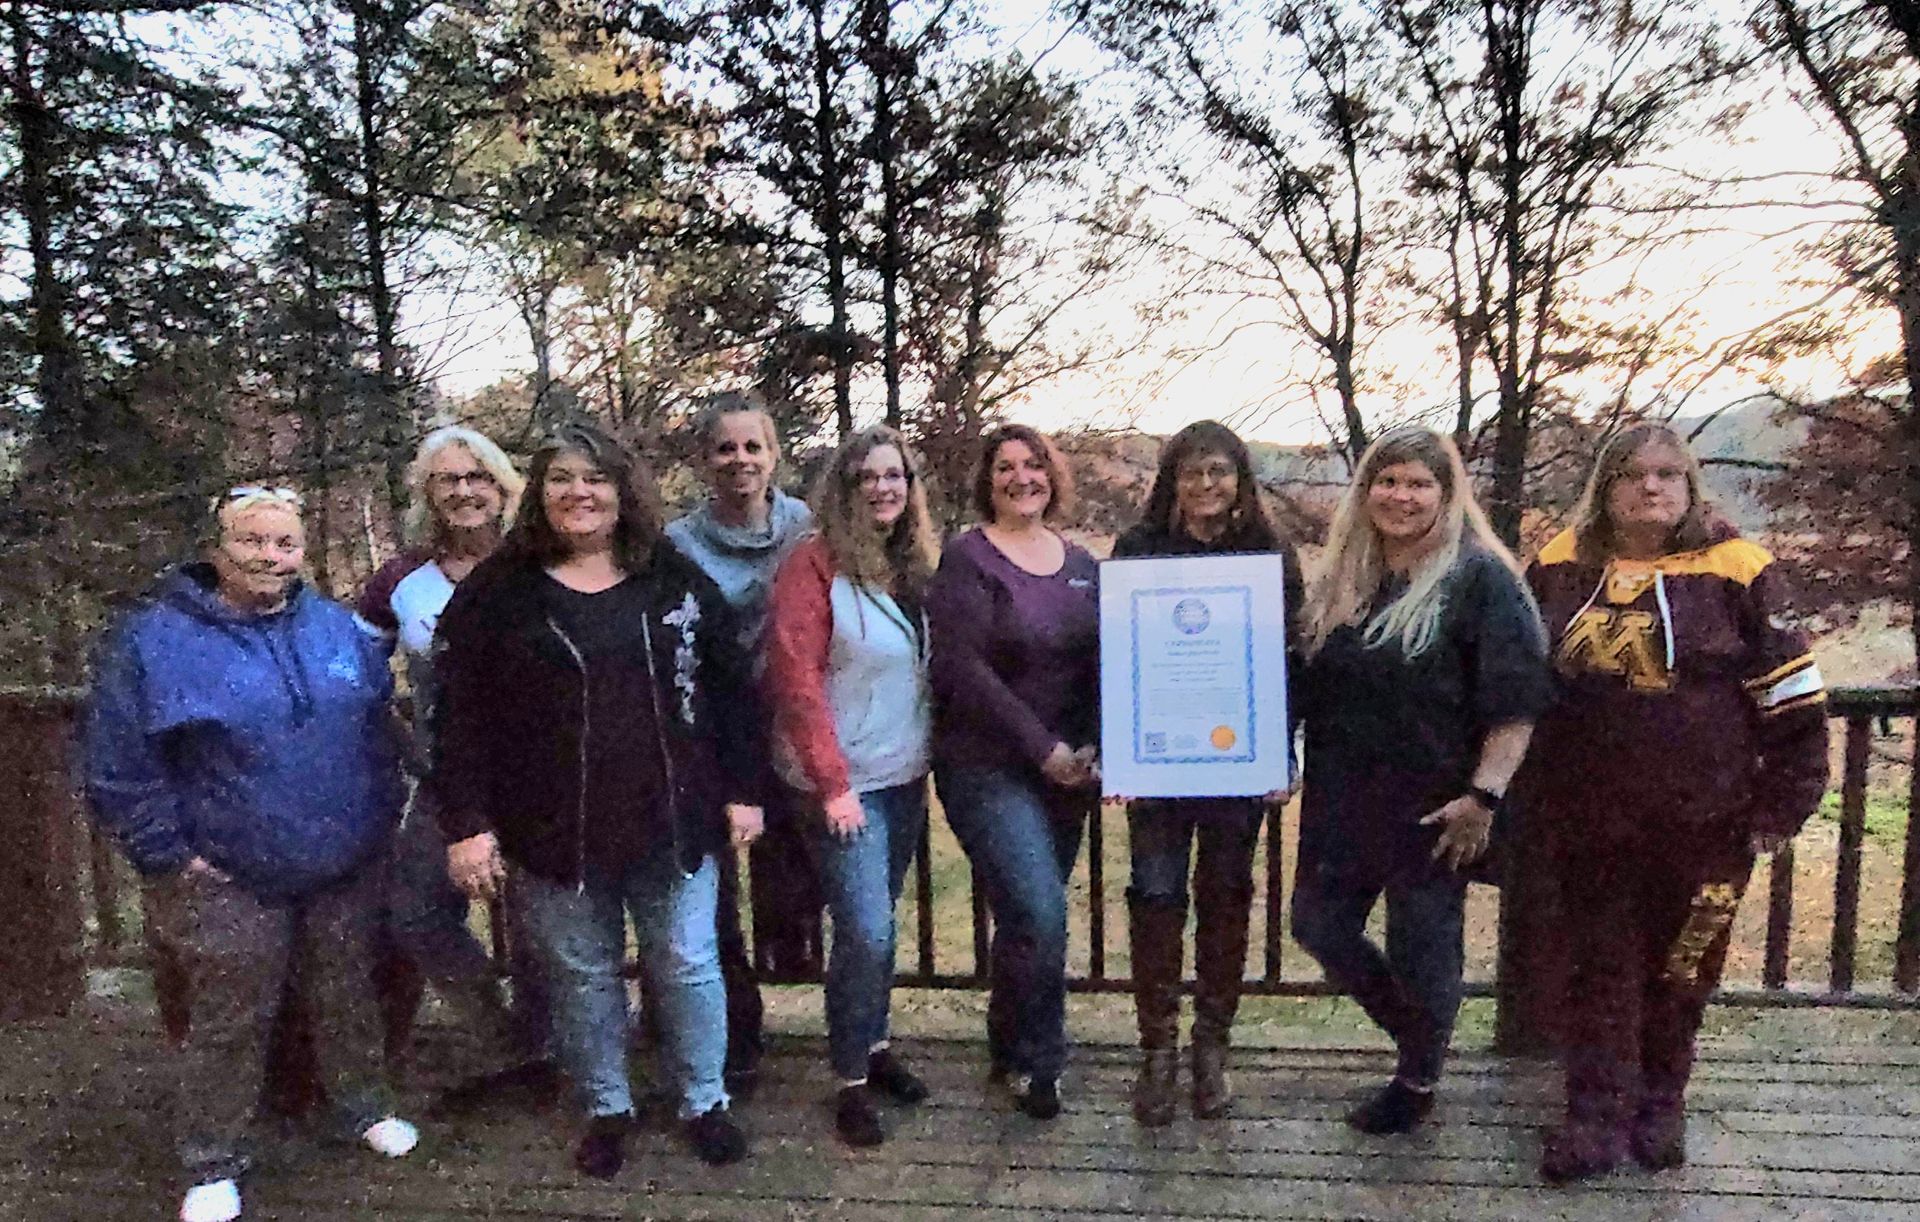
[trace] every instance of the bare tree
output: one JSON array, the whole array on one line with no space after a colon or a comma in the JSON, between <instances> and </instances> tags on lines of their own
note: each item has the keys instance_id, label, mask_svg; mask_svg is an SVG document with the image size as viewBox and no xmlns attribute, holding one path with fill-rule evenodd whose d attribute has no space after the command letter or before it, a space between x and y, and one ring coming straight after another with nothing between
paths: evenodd
<instances>
[{"instance_id":1,"label":"bare tree","mask_svg":"<svg viewBox=\"0 0 1920 1222\"><path fill-rule=\"evenodd\" d=\"M1894 441L1901 460L1907 552L1905 596L1910 612L1920 609L1920 453L1920 7L1908 0L1766 0L1755 14L1755 28L1795 75L1804 104L1825 118L1837 138L1841 173L1859 190L1871 222L1838 248L1843 272L1866 297L1890 308L1898 319L1906 398L1894 415ZM1906 990L1920 989L1920 954L1911 953L1920 935L1920 840L1909 840L1902 905L1900 946L1909 949L1895 966L1896 986ZM1910 808L1920 805L1920 743L1916 743ZM1920 615L1913 615L1912 632L1920 652Z\"/></svg>"},{"instance_id":2,"label":"bare tree","mask_svg":"<svg viewBox=\"0 0 1920 1222\"><path fill-rule=\"evenodd\" d=\"M1530 443L1546 389L1559 374L1588 364L1576 303L1579 283L1609 244L1617 247L1635 238L1615 222L1628 197L1620 175L1669 145L1684 118L1698 126L1701 116L1685 108L1702 101L1724 66L1709 29L1686 2L1647 8L1622 3L1588 4L1573 0L1374 0L1373 8L1418 85L1409 145L1418 162L1410 181L1429 206L1432 232L1446 262L1441 307L1458 359L1454 431L1469 436L1478 398L1473 373L1483 366L1493 378L1491 519L1504 539L1517 542L1526 501Z\"/></svg>"},{"instance_id":3,"label":"bare tree","mask_svg":"<svg viewBox=\"0 0 1920 1222\"><path fill-rule=\"evenodd\" d=\"M1203 0L1146 6L1116 1L1081 5L1082 15L1103 44L1147 82L1147 112L1176 218L1149 237L1199 270L1201 291L1264 299L1317 357L1335 401L1333 427L1341 449L1352 456L1366 447L1370 430L1360 402L1369 315L1380 273L1379 252L1393 213L1390 172L1381 163L1390 152L1391 66L1363 12L1337 3L1284 0L1247 10ZM1180 137L1197 125L1202 152Z\"/></svg>"}]
</instances>

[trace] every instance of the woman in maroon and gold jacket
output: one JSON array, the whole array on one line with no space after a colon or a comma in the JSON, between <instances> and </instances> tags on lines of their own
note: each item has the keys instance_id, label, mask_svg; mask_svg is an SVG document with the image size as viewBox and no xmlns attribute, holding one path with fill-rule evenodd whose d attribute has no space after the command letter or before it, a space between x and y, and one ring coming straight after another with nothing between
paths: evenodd
<instances>
[{"instance_id":1,"label":"woman in maroon and gold jacket","mask_svg":"<svg viewBox=\"0 0 1920 1222\"><path fill-rule=\"evenodd\" d=\"M1566 1052L1567 1115L1542 1152L1542 1176L1558 1181L1605 1173L1628 1155L1655 1171L1685 1162L1684 1094L1703 1008L1723 968L1732 918L1755 859L1791 839L1818 804L1828 777L1823 683L1805 639L1784 620L1773 557L1717 517L1702 494L1698 463L1674 429L1651 423L1629 426L1601 450L1572 526L1543 549L1528 573L1555 652L1558 702L1537 727L1525 783L1556 852L1573 961Z\"/></svg>"}]
</instances>

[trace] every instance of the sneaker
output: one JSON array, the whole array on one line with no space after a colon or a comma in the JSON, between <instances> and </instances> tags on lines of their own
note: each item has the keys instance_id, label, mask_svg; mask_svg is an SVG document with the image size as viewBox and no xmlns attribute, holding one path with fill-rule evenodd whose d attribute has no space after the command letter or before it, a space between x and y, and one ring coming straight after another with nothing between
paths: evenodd
<instances>
[{"instance_id":1,"label":"sneaker","mask_svg":"<svg viewBox=\"0 0 1920 1222\"><path fill-rule=\"evenodd\" d=\"M617 1113L597 1116L590 1120L587 1130L575 1147L573 1159L575 1167L583 1174L594 1178L607 1179L616 1175L624 1164L625 1140L633 1125L632 1113Z\"/></svg>"},{"instance_id":2,"label":"sneaker","mask_svg":"<svg viewBox=\"0 0 1920 1222\"><path fill-rule=\"evenodd\" d=\"M857 1084L840 1087L836 1098L835 1121L836 1133L849 1145L857 1148L877 1146L884 1141L884 1133L867 1084Z\"/></svg>"},{"instance_id":3,"label":"sneaker","mask_svg":"<svg viewBox=\"0 0 1920 1222\"><path fill-rule=\"evenodd\" d=\"M1408 1133L1425 1119L1434 1106L1434 1092L1430 1090L1416 1090L1395 1078L1346 1117L1347 1123L1360 1132L1372 1135L1388 1135Z\"/></svg>"},{"instance_id":4,"label":"sneaker","mask_svg":"<svg viewBox=\"0 0 1920 1222\"><path fill-rule=\"evenodd\" d=\"M746 1156L748 1149L747 1139L732 1119L726 1106L718 1103L711 1109L682 1123L684 1135L698 1157L707 1164L718 1166L737 1162Z\"/></svg>"},{"instance_id":5,"label":"sneaker","mask_svg":"<svg viewBox=\"0 0 1920 1222\"><path fill-rule=\"evenodd\" d=\"M419 1142L419 1133L416 1127L406 1120L390 1116L377 1121L362 1132L361 1138L365 1145L375 1152L389 1158L400 1158L412 1151Z\"/></svg>"},{"instance_id":6,"label":"sneaker","mask_svg":"<svg viewBox=\"0 0 1920 1222\"><path fill-rule=\"evenodd\" d=\"M179 1212L180 1222L230 1222L241 1217L242 1205L237 1183L230 1178L196 1185L184 1195Z\"/></svg>"},{"instance_id":7,"label":"sneaker","mask_svg":"<svg viewBox=\"0 0 1920 1222\"><path fill-rule=\"evenodd\" d=\"M919 1103L928 1097L928 1089L922 1080L916 1075L887 1047L870 1053L868 1068L868 1084L897 1103L906 1104Z\"/></svg>"},{"instance_id":8,"label":"sneaker","mask_svg":"<svg viewBox=\"0 0 1920 1222\"><path fill-rule=\"evenodd\" d=\"M1024 1076L1014 1080L1011 1084L1019 1110L1031 1118L1038 1120L1052 1120L1060 1114L1061 1106L1056 1079Z\"/></svg>"}]
</instances>

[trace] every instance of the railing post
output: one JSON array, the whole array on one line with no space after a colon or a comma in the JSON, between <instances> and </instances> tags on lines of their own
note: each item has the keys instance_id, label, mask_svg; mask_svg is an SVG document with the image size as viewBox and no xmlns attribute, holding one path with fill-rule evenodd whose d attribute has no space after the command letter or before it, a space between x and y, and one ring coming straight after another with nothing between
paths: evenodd
<instances>
[{"instance_id":1,"label":"railing post","mask_svg":"<svg viewBox=\"0 0 1920 1222\"><path fill-rule=\"evenodd\" d=\"M932 981L936 971L934 928L934 902L931 857L931 821L923 822L915 860L915 888L917 912L916 931L917 973L923 980Z\"/></svg>"},{"instance_id":2,"label":"railing post","mask_svg":"<svg viewBox=\"0 0 1920 1222\"><path fill-rule=\"evenodd\" d=\"M1913 757L1910 761L1907 816L1902 885L1894 973L1896 988L1910 994L1920 991L1920 818L1915 811L1920 807L1920 717L1915 718L1913 738Z\"/></svg>"},{"instance_id":3,"label":"railing post","mask_svg":"<svg viewBox=\"0 0 1920 1222\"><path fill-rule=\"evenodd\" d=\"M1852 991L1855 973L1861 864L1864 836L1869 755L1871 744L1871 720L1863 715L1847 718L1841 817L1838 835L1833 929L1831 942L1829 990L1837 994Z\"/></svg>"},{"instance_id":4,"label":"railing post","mask_svg":"<svg viewBox=\"0 0 1920 1222\"><path fill-rule=\"evenodd\" d=\"M1283 834L1284 807L1275 807L1269 811L1266 822L1265 863L1265 912L1264 980L1269 987L1277 987L1282 981L1284 973L1283 889L1284 885Z\"/></svg>"},{"instance_id":5,"label":"railing post","mask_svg":"<svg viewBox=\"0 0 1920 1222\"><path fill-rule=\"evenodd\" d=\"M1090 933L1089 973L1092 980L1099 981L1105 979L1105 930L1106 902L1104 870L1103 804L1095 800L1087 817L1089 866Z\"/></svg>"},{"instance_id":6,"label":"railing post","mask_svg":"<svg viewBox=\"0 0 1920 1222\"><path fill-rule=\"evenodd\" d=\"M84 919L79 883L79 829L67 764L76 700L51 693L0 692L0 844L0 912L7 913L6 937L0 937L0 1021L65 1015L85 992Z\"/></svg>"},{"instance_id":7,"label":"railing post","mask_svg":"<svg viewBox=\"0 0 1920 1222\"><path fill-rule=\"evenodd\" d=\"M1794 903L1795 845L1789 840L1772 854L1769 870L1769 903L1763 966L1763 986L1768 989L1780 989L1786 987L1789 977Z\"/></svg>"}]
</instances>

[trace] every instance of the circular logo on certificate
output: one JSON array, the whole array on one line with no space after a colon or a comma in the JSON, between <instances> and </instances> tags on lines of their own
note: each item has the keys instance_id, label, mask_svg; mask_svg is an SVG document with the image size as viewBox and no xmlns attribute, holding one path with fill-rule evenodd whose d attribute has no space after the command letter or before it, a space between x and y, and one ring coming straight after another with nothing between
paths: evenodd
<instances>
[{"instance_id":1,"label":"circular logo on certificate","mask_svg":"<svg viewBox=\"0 0 1920 1222\"><path fill-rule=\"evenodd\" d=\"M1172 619L1175 627L1182 633L1188 635L1195 635L1205 630L1210 623L1210 611L1205 601L1189 596L1176 603L1172 612Z\"/></svg>"},{"instance_id":2,"label":"circular logo on certificate","mask_svg":"<svg viewBox=\"0 0 1920 1222\"><path fill-rule=\"evenodd\" d=\"M1210 734L1210 742L1217 750L1224 751L1230 750L1237 741L1237 736L1230 727L1223 725L1215 727Z\"/></svg>"}]
</instances>

